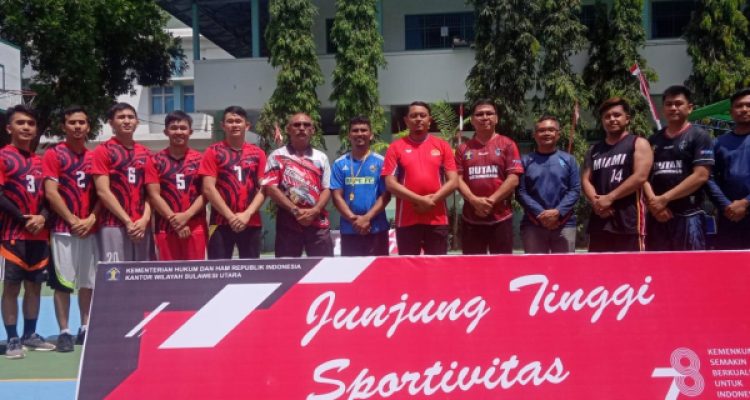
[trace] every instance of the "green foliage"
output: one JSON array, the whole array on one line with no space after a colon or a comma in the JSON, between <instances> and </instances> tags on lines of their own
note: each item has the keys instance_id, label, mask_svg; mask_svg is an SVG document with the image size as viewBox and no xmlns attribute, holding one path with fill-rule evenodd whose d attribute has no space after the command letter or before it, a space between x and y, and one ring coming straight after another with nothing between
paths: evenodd
<instances>
[{"instance_id":1,"label":"green foliage","mask_svg":"<svg viewBox=\"0 0 750 400\"><path fill-rule=\"evenodd\" d=\"M316 147L323 146L319 113L320 103L316 93L316 87L323 84L324 80L319 66L311 30L317 10L310 0L270 0L269 5L270 21L265 33L265 37L270 53L270 64L278 70L276 88L269 101L265 104L256 127L261 135L261 145L267 150L274 147L274 130L277 124L283 132L288 116L300 112L310 115L316 125L316 134L311 144Z\"/></svg>"},{"instance_id":2,"label":"green foliage","mask_svg":"<svg viewBox=\"0 0 750 400\"><path fill-rule=\"evenodd\" d=\"M58 113L66 107L75 103L85 107L92 118L92 135L97 134L98 122L120 94L133 93L135 83L146 86L157 86L166 84L173 73L183 71L185 57L178 40L163 30L168 18L153 1L131 0L2 0L0 4L0 35L21 46L24 65L29 65L35 72L30 81L31 88L37 92L34 104L40 116L40 126L45 134L60 134Z\"/></svg>"},{"instance_id":3,"label":"green foliage","mask_svg":"<svg viewBox=\"0 0 750 400\"><path fill-rule=\"evenodd\" d=\"M525 95L533 86L535 61L541 46L535 36L535 26L534 15L538 15L538 1L514 0L467 0L475 9L475 62L466 81L467 87L467 96L470 103L482 98L489 98L497 104L499 117L498 129L503 133L518 138L523 133L527 116L527 111Z\"/></svg>"},{"instance_id":4,"label":"green foliage","mask_svg":"<svg viewBox=\"0 0 750 400\"><path fill-rule=\"evenodd\" d=\"M378 68L386 65L382 49L383 39L378 29L377 20L376 0L336 0L337 8L331 32L331 39L336 49L336 64L333 74L333 91L330 98L336 105L335 123L340 127L340 136L343 150L349 147L348 136L348 123L351 118L362 115L369 117L376 141L385 127L384 111L379 102L378 77Z\"/></svg>"},{"instance_id":5,"label":"green foliage","mask_svg":"<svg viewBox=\"0 0 750 400\"><path fill-rule=\"evenodd\" d=\"M642 72L650 83L657 80L657 75L647 64L645 59L638 52L645 44L646 37L642 24L642 16L643 0L614 0L611 10L607 14L606 6L598 2L596 6L596 21L590 37L592 38L589 49L590 59L584 70L583 79L587 86L591 88L593 97L592 106L596 107L607 98L618 96L627 100L634 110L631 120L630 131L644 136L651 133L653 124L647 102L640 94L638 79L631 74L629 70L634 63L638 63ZM598 121L598 115L594 110L595 117Z\"/></svg>"},{"instance_id":6,"label":"green foliage","mask_svg":"<svg viewBox=\"0 0 750 400\"><path fill-rule=\"evenodd\" d=\"M439 130L441 138L451 144L454 149L457 145L456 135L459 125L459 117L453 108L453 106L444 100L440 100L440 101L430 104L432 118Z\"/></svg>"},{"instance_id":7,"label":"green foliage","mask_svg":"<svg viewBox=\"0 0 750 400\"><path fill-rule=\"evenodd\" d=\"M542 48L537 70L536 91L543 94L543 97L535 96L533 101L536 114L549 114L558 118L561 126L561 147L567 150L573 119L574 107L577 101L580 108L586 109L590 95L585 88L582 78L573 71L569 59L575 53L583 50L585 43L585 33L586 29L577 16L580 11L581 0L543 0L540 5L538 22L539 30L538 34ZM582 136L584 128L579 120L574 137L574 149L576 154L581 156L580 162L586 150L585 142Z\"/></svg>"},{"instance_id":8,"label":"green foliage","mask_svg":"<svg viewBox=\"0 0 750 400\"><path fill-rule=\"evenodd\" d=\"M698 0L690 23L685 33L685 38L688 44L688 54L692 57L693 71L685 84L694 89L695 98L696 104L710 104L729 97L732 93L750 83L750 59L746 58L750 50L746 48L748 39L748 21L742 12L742 2L738 0Z\"/></svg>"}]
</instances>

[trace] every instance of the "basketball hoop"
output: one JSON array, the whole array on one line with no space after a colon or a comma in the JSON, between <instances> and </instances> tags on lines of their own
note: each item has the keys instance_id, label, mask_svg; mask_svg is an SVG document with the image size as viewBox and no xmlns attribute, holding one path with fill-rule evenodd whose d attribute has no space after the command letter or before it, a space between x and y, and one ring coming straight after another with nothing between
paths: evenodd
<instances>
[{"instance_id":1,"label":"basketball hoop","mask_svg":"<svg viewBox=\"0 0 750 400\"><path fill-rule=\"evenodd\" d=\"M28 106L33 106L33 103L37 94L35 91L29 90L22 90L0 89L0 108L5 108L10 107L14 105L21 104Z\"/></svg>"}]
</instances>

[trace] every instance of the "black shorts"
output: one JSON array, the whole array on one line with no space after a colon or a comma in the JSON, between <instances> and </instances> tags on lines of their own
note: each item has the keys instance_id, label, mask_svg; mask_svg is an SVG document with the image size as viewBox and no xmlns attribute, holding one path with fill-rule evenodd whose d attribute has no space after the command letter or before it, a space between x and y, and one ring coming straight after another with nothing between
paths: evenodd
<instances>
[{"instance_id":1,"label":"black shorts","mask_svg":"<svg viewBox=\"0 0 750 400\"><path fill-rule=\"evenodd\" d=\"M48 280L48 273L47 268L49 261L49 245L46 241L32 240L11 240L0 243L0 254L4 259L4 267L1 275L3 279L9 282L16 282L29 281L37 283L42 283Z\"/></svg>"},{"instance_id":2,"label":"black shorts","mask_svg":"<svg viewBox=\"0 0 750 400\"><path fill-rule=\"evenodd\" d=\"M423 251L425 255L443 255L447 254L448 248L448 239L449 229L448 225L432 225L419 224L409 226L396 228L396 236L399 255L420 255Z\"/></svg>"},{"instance_id":3,"label":"black shorts","mask_svg":"<svg viewBox=\"0 0 750 400\"><path fill-rule=\"evenodd\" d=\"M291 229L287 226L277 222L277 229L275 241L275 255L277 258L286 257L301 257L304 249L305 254L310 257L333 257L333 244L329 228L318 228L311 226L304 227L301 232L295 229Z\"/></svg>"},{"instance_id":4,"label":"black shorts","mask_svg":"<svg viewBox=\"0 0 750 400\"><path fill-rule=\"evenodd\" d=\"M341 234L341 256L387 256L389 253L389 237L387 229L386 231L364 235L354 234Z\"/></svg>"},{"instance_id":5,"label":"black shorts","mask_svg":"<svg viewBox=\"0 0 750 400\"><path fill-rule=\"evenodd\" d=\"M589 236L589 244L588 251L592 253L599 252L642 252L645 248L644 237L637 234L617 234L605 231L601 231L599 232L591 232Z\"/></svg>"},{"instance_id":6,"label":"black shorts","mask_svg":"<svg viewBox=\"0 0 750 400\"><path fill-rule=\"evenodd\" d=\"M462 230L462 248L463 254L499 254L513 254L513 219L509 218L493 225L485 225L473 224L463 221Z\"/></svg>"},{"instance_id":7,"label":"black shorts","mask_svg":"<svg viewBox=\"0 0 750 400\"><path fill-rule=\"evenodd\" d=\"M237 247L238 253L240 259L255 259L260 258L261 242L261 227L249 227L240 232L234 232L229 225L218 225L210 236L207 247L208 259L212 260L219 259L232 259L234 248Z\"/></svg>"}]
</instances>

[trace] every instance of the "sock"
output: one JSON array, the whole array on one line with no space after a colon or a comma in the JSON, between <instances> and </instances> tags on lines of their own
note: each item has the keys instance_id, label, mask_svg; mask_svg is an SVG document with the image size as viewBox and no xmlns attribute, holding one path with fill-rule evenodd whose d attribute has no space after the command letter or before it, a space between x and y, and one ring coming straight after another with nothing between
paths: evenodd
<instances>
[{"instance_id":1,"label":"sock","mask_svg":"<svg viewBox=\"0 0 750 400\"><path fill-rule=\"evenodd\" d=\"M63 334L71 334L70 329L69 329L65 328L67 329L62 329L60 332L61 336Z\"/></svg>"},{"instance_id":2,"label":"sock","mask_svg":"<svg viewBox=\"0 0 750 400\"><path fill-rule=\"evenodd\" d=\"M16 323L11 325L5 325L5 329L7 334L8 340L19 337L18 336Z\"/></svg>"},{"instance_id":3,"label":"sock","mask_svg":"<svg viewBox=\"0 0 750 400\"><path fill-rule=\"evenodd\" d=\"M80 327L80 331L85 332L86 332L88 327L87 325L83 325Z\"/></svg>"},{"instance_id":4,"label":"sock","mask_svg":"<svg viewBox=\"0 0 750 400\"><path fill-rule=\"evenodd\" d=\"M23 336L27 338L36 332L37 319L24 319L24 323Z\"/></svg>"}]
</instances>

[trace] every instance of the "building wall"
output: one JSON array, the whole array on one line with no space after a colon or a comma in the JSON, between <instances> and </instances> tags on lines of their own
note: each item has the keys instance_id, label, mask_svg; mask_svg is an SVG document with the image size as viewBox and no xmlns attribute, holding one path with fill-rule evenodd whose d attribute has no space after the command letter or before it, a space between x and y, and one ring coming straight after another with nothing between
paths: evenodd
<instances>
[{"instance_id":1,"label":"building wall","mask_svg":"<svg viewBox=\"0 0 750 400\"><path fill-rule=\"evenodd\" d=\"M21 102L21 97L17 95L12 95L8 93L3 93L2 90L20 90L22 81L21 76L21 56L19 48L9 43L0 40L0 109L6 109L11 106Z\"/></svg>"}]
</instances>

